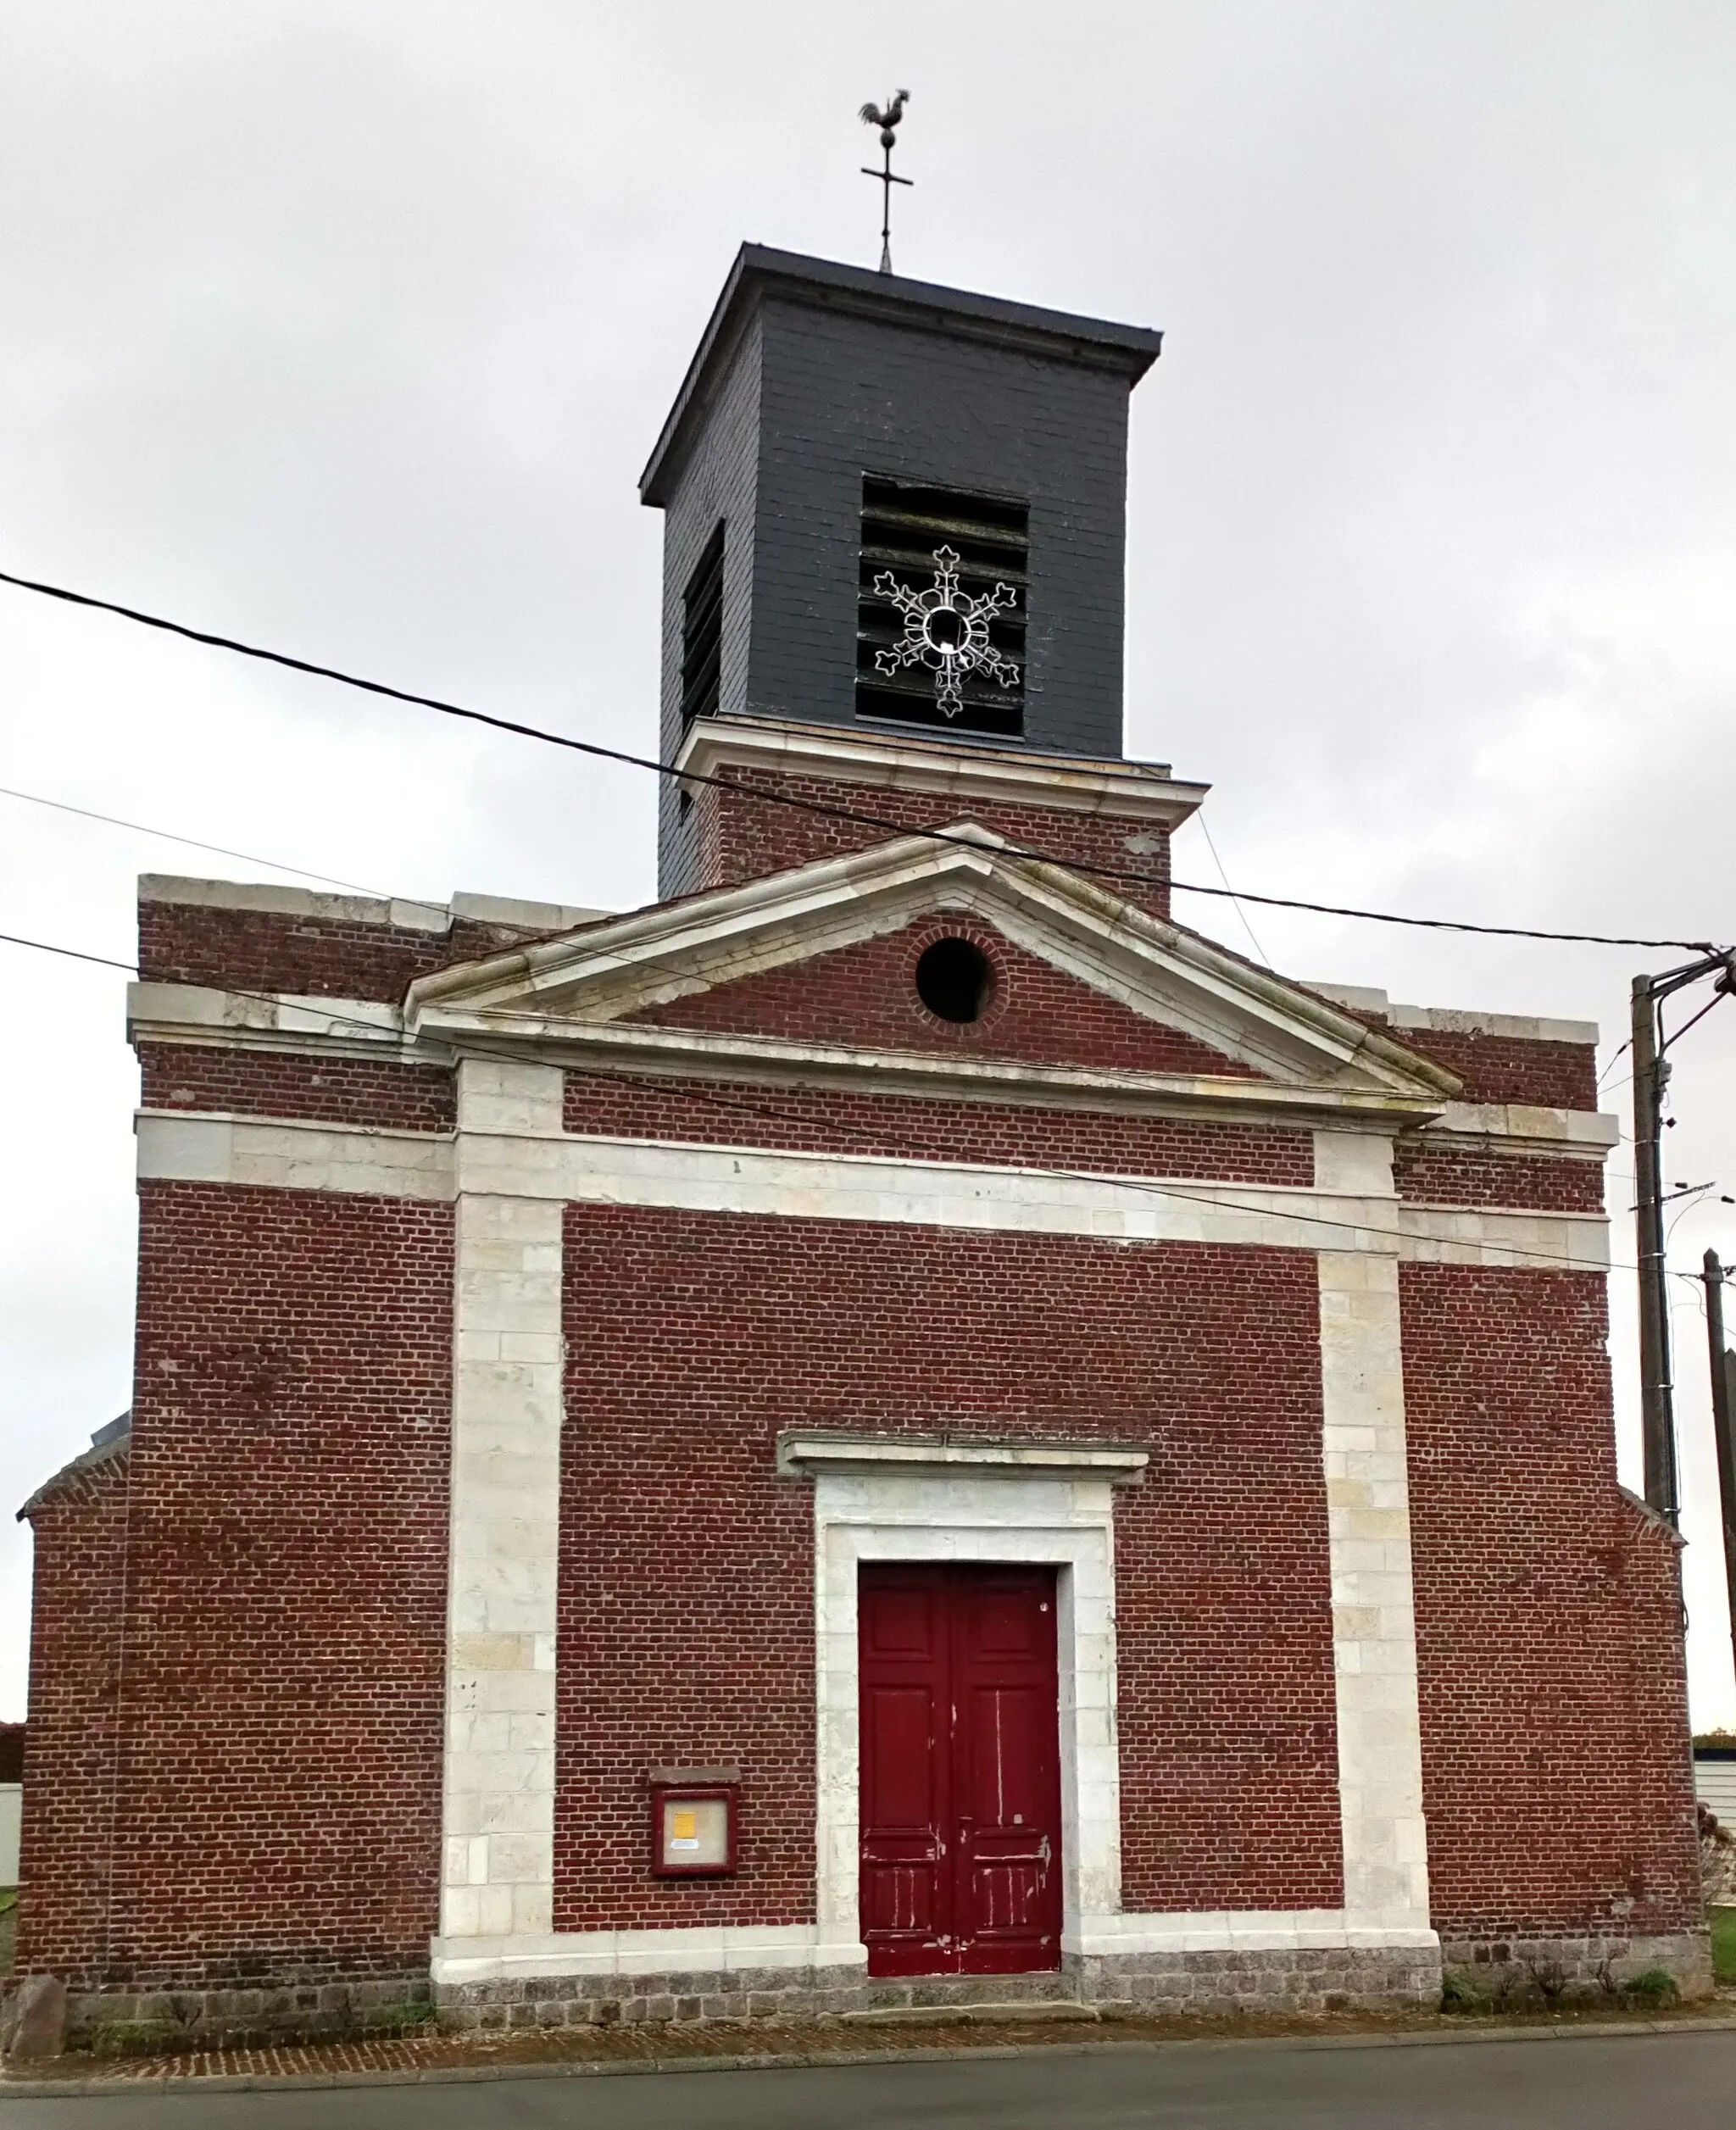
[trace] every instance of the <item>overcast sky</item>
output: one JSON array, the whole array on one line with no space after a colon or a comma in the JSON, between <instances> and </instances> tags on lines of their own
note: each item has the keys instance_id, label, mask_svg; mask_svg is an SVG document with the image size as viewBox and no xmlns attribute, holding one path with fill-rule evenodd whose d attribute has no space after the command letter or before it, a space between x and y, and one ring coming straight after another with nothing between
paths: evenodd
<instances>
[{"instance_id":1,"label":"overcast sky","mask_svg":"<svg viewBox=\"0 0 1736 2130\"><path fill-rule=\"evenodd\" d=\"M1736 12L1727 2L1089 4L542 3L527 0L6 0L0 89L0 564L620 747L654 748L659 524L634 483L739 241L873 264L879 212L858 103L909 86L894 258L910 275L1166 329L1165 354L1133 401L1127 662L1128 748L1215 786L1205 818L1231 881L1258 891L1542 927L1735 937L1736 694ZM442 898L454 888L623 907L654 892L651 780L246 665L0 588L0 782L389 892ZM134 1073L119 974L0 947L0 1500L14 1504L129 1401ZM1383 986L1399 999L1595 1019L1620 1043L1630 975L1682 956L1488 942L1256 911L1259 948L1291 975ZM0 798L0 929L126 959L138 871L293 878ZM1736 1724L1717 1530L1702 1314L1677 1282L1695 1720ZM1673 1263L1736 1246L1736 1003L1680 1048L1671 1175L1717 1186L1678 1218ZM29 1539L0 1522L0 1715L24 1713ZM1613 1282L1624 1474L1636 1484L1631 1275ZM1632 1265L1630 1148L1611 1164L1616 1262ZM1181 915L1245 947L1232 910L1183 897ZM1218 878L1198 826L1177 842L1182 878Z\"/></svg>"}]
</instances>

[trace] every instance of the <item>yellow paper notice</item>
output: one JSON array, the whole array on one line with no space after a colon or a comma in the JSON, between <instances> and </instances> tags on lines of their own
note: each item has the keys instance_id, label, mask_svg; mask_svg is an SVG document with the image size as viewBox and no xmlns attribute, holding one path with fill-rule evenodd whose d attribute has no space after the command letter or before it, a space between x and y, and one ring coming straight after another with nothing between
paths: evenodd
<instances>
[{"instance_id":1,"label":"yellow paper notice","mask_svg":"<svg viewBox=\"0 0 1736 2130\"><path fill-rule=\"evenodd\" d=\"M671 1814L671 1838L677 1840L692 1840L697 1835L697 1814L693 1809L676 1808Z\"/></svg>"}]
</instances>

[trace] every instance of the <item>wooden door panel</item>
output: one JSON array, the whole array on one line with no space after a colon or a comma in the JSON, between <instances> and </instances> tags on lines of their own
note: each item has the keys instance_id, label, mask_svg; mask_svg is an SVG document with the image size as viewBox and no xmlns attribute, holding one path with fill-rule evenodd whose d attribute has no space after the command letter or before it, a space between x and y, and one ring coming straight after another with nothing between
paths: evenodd
<instances>
[{"instance_id":1,"label":"wooden door panel","mask_svg":"<svg viewBox=\"0 0 1736 2130\"><path fill-rule=\"evenodd\" d=\"M948 1713L938 1705L936 1691L925 1685L892 1686L876 1684L864 1691L862 1746L865 1786L875 1800L871 1821L877 1838L906 1836L937 1827L940 1818L936 1744L947 1728Z\"/></svg>"},{"instance_id":2,"label":"wooden door panel","mask_svg":"<svg viewBox=\"0 0 1736 2130\"><path fill-rule=\"evenodd\" d=\"M1054 1702L1038 1688L1020 1684L971 1689L962 1698L958 1799L960 1816L982 1829L1046 1825L1050 1755L1047 1735L1056 1725Z\"/></svg>"},{"instance_id":3,"label":"wooden door panel","mask_svg":"<svg viewBox=\"0 0 1736 2130\"><path fill-rule=\"evenodd\" d=\"M1060 1915L1059 1757L1054 1577L1052 1570L982 1569L960 1582L955 1591L954 1699L959 1712L953 1759L958 1823L954 1894L954 1931L965 1972L1038 1972L1059 1966Z\"/></svg>"},{"instance_id":4,"label":"wooden door panel","mask_svg":"<svg viewBox=\"0 0 1736 2130\"><path fill-rule=\"evenodd\" d=\"M998 1582L975 1592L965 1609L971 1654L985 1658L1011 1655L1033 1658L1040 1655L1041 1632L1034 1608L1035 1594L1031 1589Z\"/></svg>"},{"instance_id":5,"label":"wooden door panel","mask_svg":"<svg viewBox=\"0 0 1736 2130\"><path fill-rule=\"evenodd\" d=\"M871 1974L1003 1973L1051 1970L1060 1964L1060 1887L1058 1711L1053 1570L968 1565L864 1567L860 1583L861 1914Z\"/></svg>"},{"instance_id":6,"label":"wooden door panel","mask_svg":"<svg viewBox=\"0 0 1736 2130\"><path fill-rule=\"evenodd\" d=\"M899 1582L876 1586L872 1603L865 1613L865 1633L876 1656L887 1658L906 1657L920 1662L931 1657L943 1625L941 1617L943 1592L930 1582L914 1586L901 1579Z\"/></svg>"},{"instance_id":7,"label":"wooden door panel","mask_svg":"<svg viewBox=\"0 0 1736 2130\"><path fill-rule=\"evenodd\" d=\"M862 1927L866 1942L883 1947L887 1964L870 1964L876 1973L932 1973L943 1970L923 1955L930 1949L945 1950L935 1914L936 1874L928 1862L905 1864L865 1859L862 1877Z\"/></svg>"},{"instance_id":8,"label":"wooden door panel","mask_svg":"<svg viewBox=\"0 0 1736 2130\"><path fill-rule=\"evenodd\" d=\"M860 1634L861 1921L875 1974L942 1972L951 1956L951 1875L945 1837L951 1818L949 1593L943 1571L920 1567L863 1571L860 1597Z\"/></svg>"}]
</instances>

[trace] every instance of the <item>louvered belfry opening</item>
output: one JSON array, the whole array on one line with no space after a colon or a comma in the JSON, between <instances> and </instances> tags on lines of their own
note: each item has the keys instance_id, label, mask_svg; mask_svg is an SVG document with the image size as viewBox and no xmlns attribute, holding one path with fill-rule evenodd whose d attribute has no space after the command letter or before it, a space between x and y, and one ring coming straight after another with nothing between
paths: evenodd
<instances>
[{"instance_id":1,"label":"louvered belfry opening","mask_svg":"<svg viewBox=\"0 0 1736 2130\"><path fill-rule=\"evenodd\" d=\"M1023 732L1030 513L1026 503L867 475L863 483L855 702L860 716L963 731L1016 737ZM888 576L909 592L919 593L937 584L937 550L955 553L959 595L965 609L1004 587L1013 598L999 610L985 615L988 647L999 656L1000 677L982 663L957 674L957 701L949 712L935 664L912 657L889 673L880 653L893 654L921 628L876 581ZM930 627L938 641L961 634L958 623L941 615Z\"/></svg>"},{"instance_id":2,"label":"louvered belfry opening","mask_svg":"<svg viewBox=\"0 0 1736 2130\"><path fill-rule=\"evenodd\" d=\"M682 715L684 723L716 713L720 693L725 526L721 522L711 535L688 581L682 602Z\"/></svg>"}]
</instances>

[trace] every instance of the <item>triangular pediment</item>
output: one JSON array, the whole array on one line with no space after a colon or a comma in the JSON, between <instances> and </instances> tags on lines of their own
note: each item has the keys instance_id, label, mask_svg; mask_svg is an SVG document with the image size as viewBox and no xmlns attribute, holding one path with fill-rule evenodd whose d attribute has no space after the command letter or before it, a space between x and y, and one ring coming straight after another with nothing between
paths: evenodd
<instances>
[{"instance_id":1,"label":"triangular pediment","mask_svg":"<svg viewBox=\"0 0 1736 2130\"><path fill-rule=\"evenodd\" d=\"M1457 1089L1451 1076L1316 994L1278 978L1066 869L1015 854L992 832L965 821L932 836L904 836L863 851L627 914L507 954L448 968L415 982L405 1002L410 1027L549 1038L655 1024L646 1034L690 1027L758 1037L759 1048L810 1048L819 1037L812 1026L790 1036L753 1004L789 992L805 965L836 968L835 957L866 954L933 920L984 929L1132 1028L1152 1032L1149 1058L1136 1041L1118 1045L1111 1069L1158 1077L1262 1079L1291 1088L1383 1093L1402 1103L1438 1104ZM847 1011L828 1021L832 1046L874 1052L889 1045L884 1027L853 1026ZM1031 1063L1072 1063L1058 1039L1055 1058Z\"/></svg>"},{"instance_id":2,"label":"triangular pediment","mask_svg":"<svg viewBox=\"0 0 1736 2130\"><path fill-rule=\"evenodd\" d=\"M1212 1078L1261 1079L1268 1076L1164 1017L1138 1009L1013 937L980 905L971 909L928 907L904 926L637 1009L622 1018L633 1023L737 1037L771 1036L808 1047L843 1043L882 1054L912 1049L939 1055L967 1054L1038 1065ZM962 1024L927 1009L921 994L921 972L926 951L961 940L967 943L971 1020Z\"/></svg>"}]
</instances>

